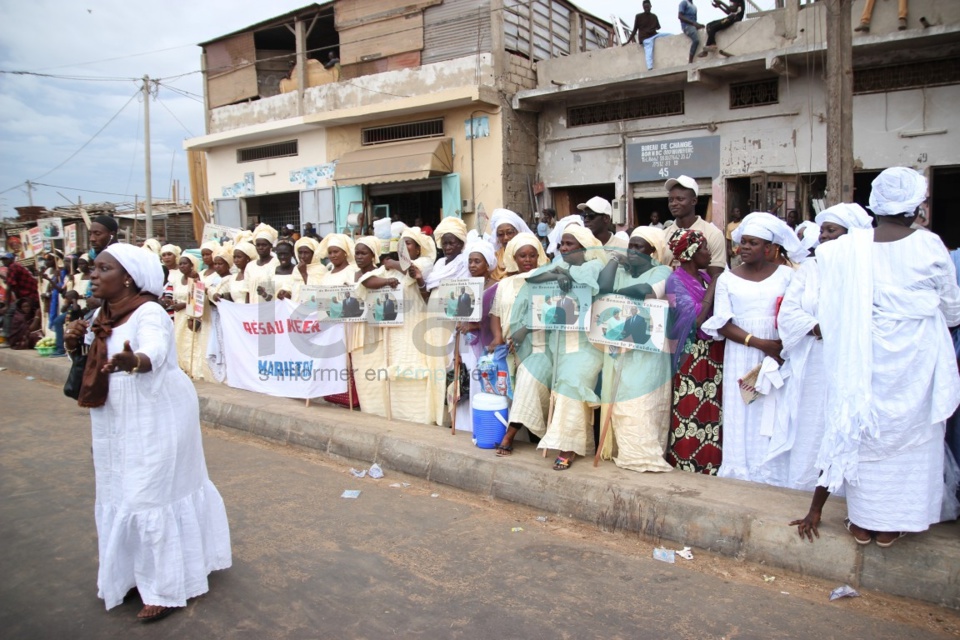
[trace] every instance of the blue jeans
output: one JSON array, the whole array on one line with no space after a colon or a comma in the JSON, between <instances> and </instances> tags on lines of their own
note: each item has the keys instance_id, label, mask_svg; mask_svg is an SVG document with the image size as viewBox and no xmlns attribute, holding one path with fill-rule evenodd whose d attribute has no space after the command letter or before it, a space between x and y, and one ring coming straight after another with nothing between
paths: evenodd
<instances>
[{"instance_id":1,"label":"blue jeans","mask_svg":"<svg viewBox=\"0 0 960 640\"><path fill-rule=\"evenodd\" d=\"M644 49L647 69L652 70L654 66L654 43L655 39L673 34L666 33L658 33L648 38L643 40L642 43Z\"/></svg>"},{"instance_id":2,"label":"blue jeans","mask_svg":"<svg viewBox=\"0 0 960 640\"><path fill-rule=\"evenodd\" d=\"M52 320L51 327L55 334L55 354L65 354L64 341L64 326L67 315L66 313L61 313Z\"/></svg>"},{"instance_id":3,"label":"blue jeans","mask_svg":"<svg viewBox=\"0 0 960 640\"><path fill-rule=\"evenodd\" d=\"M691 47L689 55L690 62L692 61L699 46L700 41L698 31L696 27L687 24L683 24L682 28L683 32L691 41Z\"/></svg>"}]
</instances>

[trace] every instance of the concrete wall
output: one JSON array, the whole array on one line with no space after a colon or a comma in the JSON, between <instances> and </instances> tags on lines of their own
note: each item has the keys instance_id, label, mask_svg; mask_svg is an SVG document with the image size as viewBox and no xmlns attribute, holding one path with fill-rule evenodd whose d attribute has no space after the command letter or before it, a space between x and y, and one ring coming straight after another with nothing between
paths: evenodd
<instances>
[{"instance_id":1,"label":"concrete wall","mask_svg":"<svg viewBox=\"0 0 960 640\"><path fill-rule=\"evenodd\" d=\"M448 89L472 86L495 86L491 54L487 53L477 56L471 56L413 68L375 74L309 88L304 93L304 115L343 109L365 107L385 103L398 98L434 93ZM244 127L296 117L298 91L242 104L232 105L211 110L209 134L218 133Z\"/></svg>"},{"instance_id":2,"label":"concrete wall","mask_svg":"<svg viewBox=\"0 0 960 640\"><path fill-rule=\"evenodd\" d=\"M728 87L724 84L715 89L689 84L685 86L685 115L570 128L566 127L566 103L547 105L541 113L540 174L547 187L616 183L618 198L629 191L623 164L622 140L634 143L702 135L721 136L720 174L714 177L714 219L724 211L724 179L761 171L790 174L826 172L826 149L825 91L818 71L811 76L780 80L780 102L776 105L730 110L728 104ZM955 105L960 101L960 85L854 96L854 156L856 169L878 170L895 165L906 165L924 171L934 166L960 165L960 152ZM935 132L943 129L946 133L910 137L918 131Z\"/></svg>"},{"instance_id":3,"label":"concrete wall","mask_svg":"<svg viewBox=\"0 0 960 640\"><path fill-rule=\"evenodd\" d=\"M536 114L518 112L511 110L509 99L504 99L503 104L504 127L502 179L503 183L503 206L516 212L530 222L534 213L530 195L530 186L536 181L538 158L537 140L538 135ZM536 69L537 63L513 54L507 54L505 61L506 74L501 79L500 85L507 98L523 89L533 88L536 83Z\"/></svg>"},{"instance_id":4,"label":"concrete wall","mask_svg":"<svg viewBox=\"0 0 960 640\"><path fill-rule=\"evenodd\" d=\"M236 196L248 196L300 190L308 187L296 179L299 174L291 176L291 172L300 172L307 167L316 167L327 163L327 135L324 129L319 128L309 133L293 134L249 144L224 145L207 151L207 176L210 199ZM237 148L259 145L298 139L298 156L237 163ZM236 185L245 181L245 174L253 173L253 193L233 194L229 191ZM329 180L322 179L314 186L319 187L331 186Z\"/></svg>"},{"instance_id":5,"label":"concrete wall","mask_svg":"<svg viewBox=\"0 0 960 640\"><path fill-rule=\"evenodd\" d=\"M327 141L326 156L334 161L347 153L361 148L361 127L379 126L440 117L444 118L445 136L453 138L454 171L460 175L461 191L461 201L475 198L474 211L481 203L488 214L495 208L504 207L504 193L502 169L504 165L503 150L504 129L502 116L485 114L477 110L496 111L488 106L481 105L464 107L442 111L431 111L427 109L413 117L408 116L333 127L326 130ZM471 117L486 118L489 126L489 135L472 140L474 162L472 170L475 178L471 179L471 141L466 138L466 123ZM471 229L476 222L475 213L463 213L463 219Z\"/></svg>"}]
</instances>

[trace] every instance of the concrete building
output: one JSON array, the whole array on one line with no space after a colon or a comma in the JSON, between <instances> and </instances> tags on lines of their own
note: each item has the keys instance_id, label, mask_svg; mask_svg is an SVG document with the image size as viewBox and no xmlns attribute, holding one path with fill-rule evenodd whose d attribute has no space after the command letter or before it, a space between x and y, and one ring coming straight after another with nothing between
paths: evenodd
<instances>
[{"instance_id":1,"label":"concrete building","mask_svg":"<svg viewBox=\"0 0 960 640\"><path fill-rule=\"evenodd\" d=\"M485 224L484 212L506 206L529 218L536 207L537 114L513 111L510 98L519 90L536 86L536 63L546 58L604 48L613 37L610 24L584 13L562 0L337 0L307 7L201 44L206 82L206 135L186 141L186 149L206 152L208 191L217 223L238 227L260 220L274 225L314 223L322 235L335 230L359 233L375 216L436 225L441 216L462 216L470 226Z\"/></svg>"},{"instance_id":2,"label":"concrete building","mask_svg":"<svg viewBox=\"0 0 960 640\"><path fill-rule=\"evenodd\" d=\"M699 211L722 227L729 211L769 210L782 216L792 208L811 218L826 188L825 4L787 0L785 8L753 14L717 36L720 51L687 64L690 39L682 35L656 39L654 69L647 71L641 47L633 45L550 59L538 64L538 87L519 91L513 106L539 113L539 171L549 200L562 216L594 194L616 201L628 225L646 224L652 211L668 218L663 182L669 177L688 173L700 183ZM899 31L895 2L877 2L869 33L853 33L855 200L866 206L870 183L880 170L893 165L912 166L931 179L930 225L951 247L960 246L960 228L956 216L960 198L960 2L910 0L907 28ZM852 25L857 26L865 0L854 0Z\"/></svg>"}]
</instances>

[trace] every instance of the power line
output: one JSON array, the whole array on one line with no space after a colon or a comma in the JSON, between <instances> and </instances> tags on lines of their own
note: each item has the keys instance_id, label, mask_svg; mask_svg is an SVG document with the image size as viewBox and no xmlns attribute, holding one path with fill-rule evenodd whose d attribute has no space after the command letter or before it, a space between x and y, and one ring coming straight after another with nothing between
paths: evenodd
<instances>
[{"instance_id":1,"label":"power line","mask_svg":"<svg viewBox=\"0 0 960 640\"><path fill-rule=\"evenodd\" d=\"M75 63L71 63L57 66L34 70L39 72L65 68L79 66L83 66L91 64L97 64L103 62L109 62L159 53L170 51L182 48L197 46L193 43L189 44L185 44L167 48L144 52L131 54L91 61Z\"/></svg>"},{"instance_id":2,"label":"power line","mask_svg":"<svg viewBox=\"0 0 960 640\"><path fill-rule=\"evenodd\" d=\"M0 70L0 74L22 76L29 76L76 81L118 82L123 82L136 81L136 78L128 77L113 77L91 76L76 76L52 74L34 72L17 70Z\"/></svg>"},{"instance_id":3,"label":"power line","mask_svg":"<svg viewBox=\"0 0 960 640\"><path fill-rule=\"evenodd\" d=\"M160 101L159 94L156 98L157 102L164 108L191 137L195 137L193 133L179 120L172 110L171 111L161 99Z\"/></svg>"},{"instance_id":4,"label":"power line","mask_svg":"<svg viewBox=\"0 0 960 640\"><path fill-rule=\"evenodd\" d=\"M34 182L33 185L66 190L98 194L134 198L138 198L139 196L135 194L131 194L110 192L93 190L73 187L60 185L53 185L44 183ZM153 200L164 200L165 196L152 196Z\"/></svg>"}]
</instances>

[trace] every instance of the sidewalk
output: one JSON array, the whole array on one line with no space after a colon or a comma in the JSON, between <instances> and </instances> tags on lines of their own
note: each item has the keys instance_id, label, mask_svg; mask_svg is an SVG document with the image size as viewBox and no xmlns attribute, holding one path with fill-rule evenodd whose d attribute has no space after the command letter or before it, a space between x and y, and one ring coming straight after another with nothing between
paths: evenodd
<instances>
[{"instance_id":1,"label":"sidewalk","mask_svg":"<svg viewBox=\"0 0 960 640\"><path fill-rule=\"evenodd\" d=\"M924 534L907 536L889 549L857 545L841 525L846 511L843 499L831 498L825 507L820 539L813 544L799 541L795 528L785 524L807 513L810 494L749 483L684 473L644 474L619 469L609 460L595 469L591 460L578 459L567 472L555 472L531 445L519 445L510 458L497 458L492 451L475 448L467 434L450 435L449 429L387 420L355 412L324 406L305 407L303 401L270 397L207 383L197 383L202 421L216 427L240 430L277 442L313 448L337 458L364 463L379 462L387 472L394 470L477 493L534 507L552 514L575 517L608 531L625 530L673 548L690 546L807 575L960 609L960 522L939 525ZM41 358L34 353L0 349L0 366L59 383L65 380L70 361L65 358Z\"/></svg>"}]
</instances>

